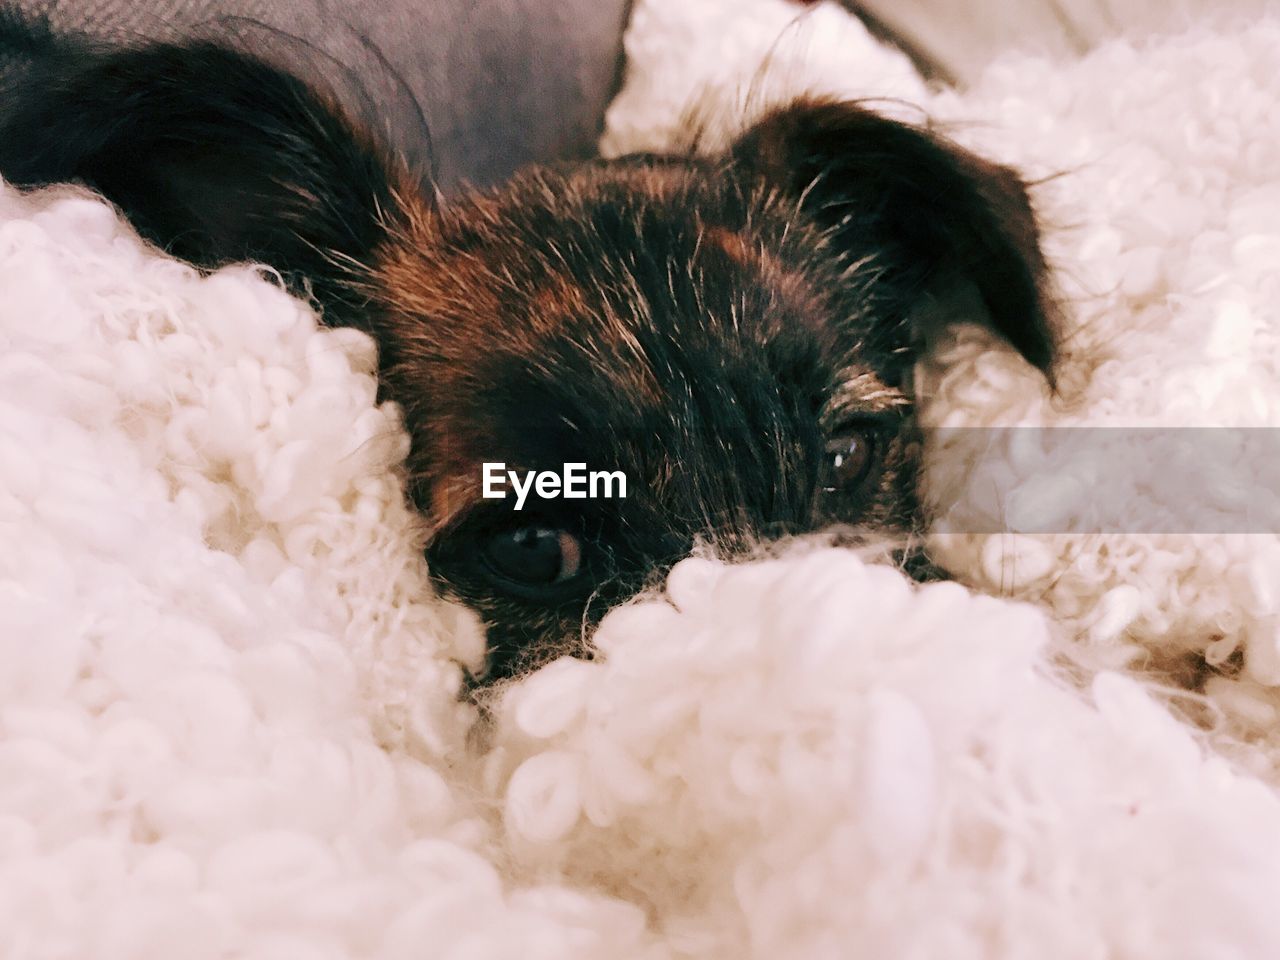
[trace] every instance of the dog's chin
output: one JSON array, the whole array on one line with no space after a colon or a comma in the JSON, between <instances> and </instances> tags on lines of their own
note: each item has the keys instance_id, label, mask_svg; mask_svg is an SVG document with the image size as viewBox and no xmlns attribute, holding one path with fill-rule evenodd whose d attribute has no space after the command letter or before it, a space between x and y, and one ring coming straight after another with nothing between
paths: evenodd
<instances>
[{"instance_id":1,"label":"dog's chin","mask_svg":"<svg viewBox=\"0 0 1280 960\"><path fill-rule=\"evenodd\" d=\"M467 601L472 608L479 609L486 624L487 656L482 670L467 673L464 696L478 703L488 702L506 687L564 656L590 661L600 655L592 643L593 633L608 611L624 604L649 599L664 599L665 579L674 564L651 570L644 583L637 583L627 591L596 589L584 604L542 610L526 602L497 595ZM703 537L691 550L688 557L724 563L747 563L789 558L831 548L847 549L865 562L896 566L918 583L946 579L946 573L931 561L919 536L868 525L837 524L818 531L779 537L735 538L733 545Z\"/></svg>"},{"instance_id":2,"label":"dog's chin","mask_svg":"<svg viewBox=\"0 0 1280 960\"><path fill-rule=\"evenodd\" d=\"M562 657L592 659L595 655L589 639L604 610L598 610L593 621L590 608L577 607L541 609L531 604L498 595L479 598L473 596L462 601L479 613L486 630L486 656L482 669L476 672L466 671L464 695L474 699L490 689L502 687Z\"/></svg>"},{"instance_id":3,"label":"dog's chin","mask_svg":"<svg viewBox=\"0 0 1280 960\"><path fill-rule=\"evenodd\" d=\"M876 524L833 524L817 531L768 539L761 539L753 544L741 544L733 551L718 549L714 543L701 543L694 549L693 556L724 562L744 562L788 558L831 548L848 550L867 563L885 564L898 568L916 582L931 582L948 579L948 573L933 562L926 548L924 535L917 530L896 529Z\"/></svg>"}]
</instances>

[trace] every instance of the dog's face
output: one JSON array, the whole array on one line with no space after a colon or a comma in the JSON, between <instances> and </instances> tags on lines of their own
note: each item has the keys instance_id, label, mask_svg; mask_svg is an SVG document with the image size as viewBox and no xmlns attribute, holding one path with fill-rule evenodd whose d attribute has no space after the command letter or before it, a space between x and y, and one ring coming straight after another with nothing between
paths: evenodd
<instances>
[{"instance_id":1,"label":"dog's face","mask_svg":"<svg viewBox=\"0 0 1280 960\"><path fill-rule=\"evenodd\" d=\"M870 304L840 294L839 264L824 254L816 231L795 222L794 202L756 182L739 183L706 164L629 161L560 173L535 172L429 220L421 234L397 240L380 260L374 285L389 329L407 332L432 324L429 346L392 335L383 375L392 395L402 398L415 439L410 466L415 499L436 530L429 552L432 571L489 620L491 648L505 660L531 648L546 655L548 637L578 638L589 600L588 619L642 585L646 577L687 553L699 537L727 548L771 535L811 530L836 520L903 529L913 514L907 451L908 398L886 375L894 360L862 335ZM519 471L561 471L567 462L626 476L625 499L530 497L517 512L514 499L486 500L482 495L483 463L496 461Z\"/></svg>"},{"instance_id":2,"label":"dog's face","mask_svg":"<svg viewBox=\"0 0 1280 960\"><path fill-rule=\"evenodd\" d=\"M427 550L433 577L489 623L491 676L579 647L583 628L704 540L726 552L766 539L844 524L903 534L917 521L915 435L905 380L920 340L915 320L929 299L961 288L979 294L983 317L1032 362L1047 371L1052 351L1045 273L1025 192L1016 176L937 137L846 103L798 103L764 117L722 156L708 158L639 157L522 174L501 189L475 193L438 210L419 185L298 80L208 44L116 53L67 69L49 89L22 98L0 127L0 174L19 183L82 179L120 203L145 233L198 264L260 258L305 280L332 321L361 326L378 340L383 394L401 403L411 435L410 492L431 530ZM562 472L567 463L625 476L626 498L569 499L532 489L524 502L484 497L486 463L518 472Z\"/></svg>"}]
</instances>

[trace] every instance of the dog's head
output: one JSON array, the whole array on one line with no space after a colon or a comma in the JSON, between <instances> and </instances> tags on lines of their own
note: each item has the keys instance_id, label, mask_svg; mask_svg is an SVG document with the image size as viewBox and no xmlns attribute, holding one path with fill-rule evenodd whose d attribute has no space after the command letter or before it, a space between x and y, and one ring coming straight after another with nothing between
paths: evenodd
<instances>
[{"instance_id":1,"label":"dog's head","mask_svg":"<svg viewBox=\"0 0 1280 960\"><path fill-rule=\"evenodd\" d=\"M433 575L446 590L473 606L490 625L491 673L499 674L575 645L584 626L703 540L729 551L759 540L843 523L904 534L917 520L915 442L907 377L923 338L919 321L932 302L964 291L981 305L978 316L1044 372L1054 356L1046 272L1025 187L1013 171L976 157L932 132L888 120L856 104L805 100L765 115L721 155L709 158L640 156L523 173L507 184L438 206L427 189L300 81L251 59L205 43L120 52L68 67L43 89L25 91L0 125L0 175L22 183L81 179L119 203L144 232L179 255L206 266L246 258L263 259L305 282L332 322L359 325L378 340L383 394L403 405L411 436L410 491L431 530L427 551ZM625 477L626 498L566 498L546 485L500 499L485 497L485 463L517 472L563 472L566 464Z\"/></svg>"}]
</instances>

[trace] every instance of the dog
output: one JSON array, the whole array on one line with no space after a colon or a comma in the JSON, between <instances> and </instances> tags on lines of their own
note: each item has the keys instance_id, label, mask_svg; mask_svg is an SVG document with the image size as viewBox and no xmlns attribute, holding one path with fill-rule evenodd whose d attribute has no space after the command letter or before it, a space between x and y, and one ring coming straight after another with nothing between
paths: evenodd
<instances>
[{"instance_id":1,"label":"dog","mask_svg":"<svg viewBox=\"0 0 1280 960\"><path fill-rule=\"evenodd\" d=\"M471 606L487 624L489 680L510 677L565 652L583 654L590 625L702 543L728 556L762 542L834 526L904 537L922 524L916 492L919 442L909 378L924 337L922 316L960 291L977 298L981 320L1048 377L1055 357L1054 299L1026 186L1015 171L970 153L931 129L887 119L859 103L806 98L767 111L719 155L643 155L527 169L500 187L470 190L446 203L371 132L352 122L329 95L262 59L220 43L194 40L103 50L78 49L7 92L0 104L0 177L23 187L78 181L114 202L145 238L201 268L254 260L277 268L290 288L313 299L327 324L356 326L378 343L380 395L399 404L409 433L408 494L426 521L428 570L442 592ZM523 471L558 471L568 463L625 476L626 498L570 500L536 488L521 502L484 496L485 463Z\"/></svg>"}]
</instances>

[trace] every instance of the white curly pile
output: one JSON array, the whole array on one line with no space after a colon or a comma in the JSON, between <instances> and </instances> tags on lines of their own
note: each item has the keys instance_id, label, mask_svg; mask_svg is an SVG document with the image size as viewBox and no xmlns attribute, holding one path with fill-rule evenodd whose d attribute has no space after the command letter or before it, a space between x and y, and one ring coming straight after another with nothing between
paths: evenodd
<instances>
[{"instance_id":1,"label":"white curly pile","mask_svg":"<svg viewBox=\"0 0 1280 960\"><path fill-rule=\"evenodd\" d=\"M959 537L937 538L943 560L982 587L1044 604L1071 636L1111 662L1192 658L1221 666L1238 650L1245 666L1236 679L1210 678L1206 690L1241 726L1267 737L1280 722L1280 542L1273 533L1280 508L1274 449L1269 441L1243 442L1245 428L1280 427L1280 112L1280 18L1219 35L1190 34L1148 47L1115 44L1098 51L1081 67L1063 73L1035 60L1016 60L991 71L973 96L942 101L939 110L956 119L972 111L1000 129L962 130L962 137L1038 176L1065 173L1036 188L1036 200L1050 229L1045 244L1068 303L1063 397L1050 404L1007 354L983 357L976 341L951 352L928 416L936 423L982 427L1018 423L1050 427L1228 427L1210 438L1199 432L1186 442L1193 458L1175 460L1178 477L1162 484L1157 450L1132 452L1133 432L1096 430L1089 434L1092 457L1036 456L1012 442L995 458L1006 472L1001 505L991 504L962 466L966 450L940 450L935 457L935 490L964 525L1055 487L1079 504L1094 500L1111 519L1108 530L1138 530L1162 512L1181 521L1175 529L1214 532L1228 513L1259 518L1250 534ZM1100 488L1096 463L1134 461L1151 460L1145 470Z\"/></svg>"},{"instance_id":2,"label":"white curly pile","mask_svg":"<svg viewBox=\"0 0 1280 960\"><path fill-rule=\"evenodd\" d=\"M959 142L1024 171L1046 230L1045 247L1067 306L1060 396L1051 399L1038 374L975 330L962 333L920 377L926 424L949 427L1280 427L1280 227L1280 19L1221 23L1143 44L1114 41L1073 66L1022 56L999 61L970 92L929 93L898 53L887 52L833 2L802 15L786 0L649 0L638 5L627 47L632 72L609 114L603 147L612 154L679 143L685 116L709 123L708 143L724 142L753 113L801 93L884 97L885 111L918 121L923 111ZM1249 512L1266 531L1280 514L1273 449L1235 434L1192 439L1188 475L1160 485L1160 466L1138 469L1169 446L1135 453L1132 431L1094 429L1087 436L1089 458L1064 441L1046 452L1028 449L1026 431L960 430L930 456L930 495L938 513L934 549L946 566L982 589L1040 603L1093 660L1113 665L1151 660L1164 671L1187 673L1188 660L1219 665L1243 653L1243 674L1210 679L1207 690L1232 719L1257 734L1280 724L1280 540L1275 535L967 536L946 531L1018 529L1018 503L1044 508L1057 495L1076 511L1059 529L1145 530L1153 517L1173 516L1176 530L1225 530L1219 511ZM1248 500L1232 502L1222 478L1244 487Z\"/></svg>"},{"instance_id":3,"label":"white curly pile","mask_svg":"<svg viewBox=\"0 0 1280 960\"><path fill-rule=\"evenodd\" d=\"M1159 960L1280 956L1280 805L1270 781L1245 775L1173 717L1125 664L1129 647L1248 653L1247 678L1210 693L1236 716L1267 726L1277 608L1271 538L948 538L948 560L976 583L1040 602L1040 610L943 583L916 589L894 571L824 547L733 568L693 558L673 571L666 594L614 611L599 630L599 662L559 661L507 689L484 737L469 736L475 711L457 701L461 662L475 664L482 642L471 616L431 597L397 467L406 443L393 406L376 406L371 342L354 332L318 329L313 313L247 266L205 277L144 247L103 203L64 189L23 196L0 184L0 893L2 958L457 958L1063 958L1098 956ZM1071 307L1070 406L1048 404L1036 379L974 332L957 337L932 372L934 423L1272 422L1278 215L1267 172L1280 168L1280 123L1258 104L1274 97L1280 26L1184 36L1141 51L1115 45L1067 69L1029 60L1000 65L975 92L929 99L931 113L983 122L957 129L971 144L1036 172L1073 171L1037 191ZM742 89L768 52L782 88L891 78L886 90L923 100L917 81L832 4L816 7L808 34L785 0L639 0L627 45L633 70L610 119L610 148L666 138L692 94ZM1056 677L1049 661L1081 637L1113 664L1078 691ZM964 457L937 451L937 477L963 476ZM975 494L955 509L986 509Z\"/></svg>"}]
</instances>

